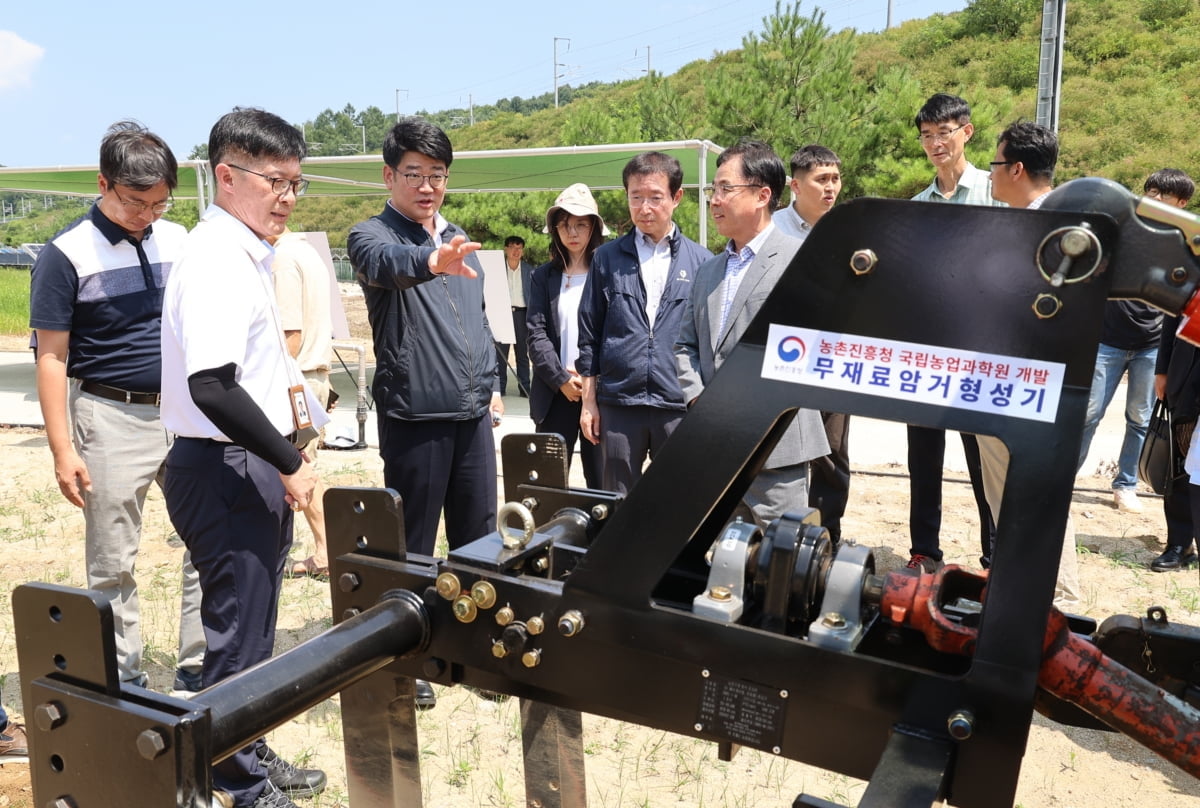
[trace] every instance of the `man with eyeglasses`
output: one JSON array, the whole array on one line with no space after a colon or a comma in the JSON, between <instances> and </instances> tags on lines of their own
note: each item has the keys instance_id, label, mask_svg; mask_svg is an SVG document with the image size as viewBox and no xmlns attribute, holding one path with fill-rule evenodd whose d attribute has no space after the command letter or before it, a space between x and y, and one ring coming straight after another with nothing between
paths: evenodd
<instances>
[{"instance_id":1,"label":"man with eyeglasses","mask_svg":"<svg viewBox=\"0 0 1200 808\"><path fill-rule=\"evenodd\" d=\"M965 157L966 144L974 134L969 104L960 97L937 93L925 103L914 119L920 143L936 172L933 182L912 199L926 202L981 205L1003 205L993 200L989 174L973 166ZM941 566L943 555L940 545L942 486L946 430L909 425L907 429L910 484L910 531L912 544L907 569L933 572ZM987 565L995 535L995 524L983 487L978 445L974 435L961 434L963 449L980 519L980 539L983 563Z\"/></svg>"},{"instance_id":2,"label":"man with eyeglasses","mask_svg":"<svg viewBox=\"0 0 1200 808\"><path fill-rule=\"evenodd\" d=\"M768 145L745 139L719 155L713 187L706 189L711 199L711 215L719 233L730 240L722 252L700 266L686 306L674 351L678 377L687 405L692 404L736 345L800 248L801 241L790 236L774 224L771 216L783 191L786 176L783 163ZM801 408L748 488L734 515L756 522L763 529L775 519L808 503L808 462L830 452L819 412Z\"/></svg>"},{"instance_id":3,"label":"man with eyeglasses","mask_svg":"<svg viewBox=\"0 0 1200 808\"><path fill-rule=\"evenodd\" d=\"M159 339L164 285L173 264L178 260L186 234L182 226L159 218L171 207L171 194L177 183L177 161L163 140L134 121L122 121L109 128L100 147L99 198L88 213L59 233L39 254L31 276L30 323L37 337L37 389L59 489L67 500L84 510L87 584L109 600L114 618L118 671L122 681L146 687L135 562L140 542L144 501L151 482L162 486L165 460L172 440L160 421L161 359ZM180 638L175 689L197 690L205 645L200 619L200 592L196 571L185 551Z\"/></svg>"},{"instance_id":4,"label":"man with eyeglasses","mask_svg":"<svg viewBox=\"0 0 1200 808\"><path fill-rule=\"evenodd\" d=\"M623 169L622 178L634 227L623 236L599 247L593 256L579 307L579 355L575 365L582 378L581 430L584 437L601 448L604 489L626 495L640 477L647 457L652 458L680 422L686 407L676 374L673 348L697 268L713 254L683 235L671 217L682 198L683 171L677 159L660 152L646 152L631 159Z\"/></svg>"},{"instance_id":5,"label":"man with eyeglasses","mask_svg":"<svg viewBox=\"0 0 1200 808\"><path fill-rule=\"evenodd\" d=\"M1058 142L1055 133L1047 127L1030 121L1018 121L1007 127L998 138L995 155L990 163L990 175L993 198L1013 208L1038 209L1051 191L1058 154ZM980 434L977 439L981 462L983 484L992 514L999 519L1010 455L1008 449L998 437ZM1079 583L1074 524L1069 512L1058 569L1053 603L1058 609L1069 610L1079 607L1081 591Z\"/></svg>"},{"instance_id":6,"label":"man with eyeglasses","mask_svg":"<svg viewBox=\"0 0 1200 808\"><path fill-rule=\"evenodd\" d=\"M305 182L300 169L307 150L301 132L280 117L259 109L238 108L220 118L209 134L208 153L215 190L214 200L186 239L182 254L167 280L162 319L163 424L177 436L168 455L164 494L169 515L192 554L203 592L202 619L208 642L201 683L207 688L272 656L283 569L292 542L293 512L309 506L317 480L311 461L296 448L328 420L288 350L275 302L271 270L274 254L268 240L282 234ZM261 737L213 767L213 786L229 794L238 808L295 808L290 796L314 795L324 788L327 777L318 769L300 769L277 756Z\"/></svg>"},{"instance_id":7,"label":"man with eyeglasses","mask_svg":"<svg viewBox=\"0 0 1200 808\"><path fill-rule=\"evenodd\" d=\"M377 363L373 393L379 409L378 429L385 484L403 496L407 550L432 557L440 520L444 512L446 538L452 550L493 531L497 510L496 465L493 431L503 413L493 339L484 308L483 270L474 254L481 246L441 215L453 153L450 140L439 127L411 118L395 124L385 138L383 179L391 194L380 214L351 228L347 243L349 256L365 295ZM432 708L437 700L429 683L417 680L416 701L419 708Z\"/></svg>"}]
</instances>

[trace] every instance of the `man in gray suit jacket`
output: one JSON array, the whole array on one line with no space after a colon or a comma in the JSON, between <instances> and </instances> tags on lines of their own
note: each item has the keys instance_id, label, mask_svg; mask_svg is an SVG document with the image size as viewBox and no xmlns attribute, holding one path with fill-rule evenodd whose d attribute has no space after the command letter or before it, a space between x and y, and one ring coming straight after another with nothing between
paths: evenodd
<instances>
[{"instance_id":1,"label":"man in gray suit jacket","mask_svg":"<svg viewBox=\"0 0 1200 808\"><path fill-rule=\"evenodd\" d=\"M755 141L742 141L719 155L713 187L705 190L711 201L711 214L718 232L729 239L726 249L700 266L690 294L675 347L677 371L685 402L691 404L734 348L800 247L801 242L778 231L771 219L787 179L784 164L768 145ZM752 518L762 527L789 510L805 507L808 501L808 461L828 454L829 447L818 410L801 409L743 498L737 514Z\"/></svg>"}]
</instances>

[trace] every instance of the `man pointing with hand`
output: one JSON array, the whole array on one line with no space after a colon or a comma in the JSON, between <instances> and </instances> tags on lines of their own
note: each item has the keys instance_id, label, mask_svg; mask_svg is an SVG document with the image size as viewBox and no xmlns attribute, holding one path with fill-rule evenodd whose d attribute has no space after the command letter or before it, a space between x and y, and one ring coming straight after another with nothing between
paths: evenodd
<instances>
[{"instance_id":1,"label":"man pointing with hand","mask_svg":"<svg viewBox=\"0 0 1200 808\"><path fill-rule=\"evenodd\" d=\"M443 130L422 120L398 122L385 138L383 178L391 193L382 213L352 228L346 246L365 296L377 365L372 394L379 405L379 441L386 485L403 497L407 550L432 556L440 517L444 513L449 548L456 548L487 534L494 526L497 509L495 444L492 429L503 413L492 336L485 313L482 269L474 253L482 246L440 215L454 153ZM417 706L432 707L435 700L427 683L417 682Z\"/></svg>"}]
</instances>

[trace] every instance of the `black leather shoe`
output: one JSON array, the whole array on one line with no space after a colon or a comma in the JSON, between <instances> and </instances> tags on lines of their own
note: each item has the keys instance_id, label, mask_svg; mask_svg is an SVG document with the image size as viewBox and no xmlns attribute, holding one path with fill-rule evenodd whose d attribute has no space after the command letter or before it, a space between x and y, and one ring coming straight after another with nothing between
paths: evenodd
<instances>
[{"instance_id":1,"label":"black leather shoe","mask_svg":"<svg viewBox=\"0 0 1200 808\"><path fill-rule=\"evenodd\" d=\"M1151 562L1150 567L1152 571L1163 572L1189 568L1196 565L1200 559L1194 549L1190 545L1186 548L1178 546L1169 546L1165 552Z\"/></svg>"},{"instance_id":2,"label":"black leather shoe","mask_svg":"<svg viewBox=\"0 0 1200 808\"><path fill-rule=\"evenodd\" d=\"M318 769L302 769L281 758L264 743L255 747L260 763L266 771L270 784L286 795L300 797L315 795L324 790L327 779L325 773Z\"/></svg>"},{"instance_id":3,"label":"black leather shoe","mask_svg":"<svg viewBox=\"0 0 1200 808\"><path fill-rule=\"evenodd\" d=\"M437 698L435 693L430 683L424 680L415 679L415 705L418 710L427 710L436 706Z\"/></svg>"}]
</instances>

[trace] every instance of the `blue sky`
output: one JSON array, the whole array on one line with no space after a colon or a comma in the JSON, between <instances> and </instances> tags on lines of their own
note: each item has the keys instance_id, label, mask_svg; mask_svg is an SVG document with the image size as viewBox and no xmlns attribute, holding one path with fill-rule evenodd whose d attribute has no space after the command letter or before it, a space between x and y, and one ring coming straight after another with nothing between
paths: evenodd
<instances>
[{"instance_id":1,"label":"blue sky","mask_svg":"<svg viewBox=\"0 0 1200 808\"><path fill-rule=\"evenodd\" d=\"M302 0L284 4L213 0L189 6L114 6L110 4L8 3L0 22L0 104L7 114L0 130L0 164L11 166L94 165L102 133L112 121L134 117L164 137L181 160L206 139L214 120L235 106L259 106L298 124L329 108L377 106L394 115L398 96L401 113L492 103L503 97L529 97L553 90L554 39L558 37L559 84L622 80L643 75L648 55L652 70L670 74L686 63L733 49L774 10L774 0L627 0L501 3L453 0L425 5L367 0L346 6ZM817 7L805 1L802 13L821 7L831 29L882 30L887 14L888 0L828 0ZM968 0L892 0L893 23L964 9Z\"/></svg>"}]
</instances>

